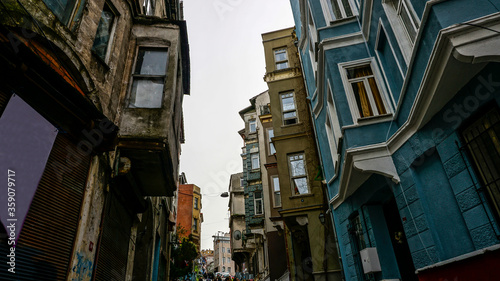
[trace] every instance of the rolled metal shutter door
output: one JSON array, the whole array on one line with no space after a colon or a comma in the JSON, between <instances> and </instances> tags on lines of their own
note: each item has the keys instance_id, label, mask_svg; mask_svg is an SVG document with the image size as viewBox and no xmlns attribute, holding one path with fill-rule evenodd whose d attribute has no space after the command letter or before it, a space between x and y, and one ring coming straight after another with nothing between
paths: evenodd
<instances>
[{"instance_id":1,"label":"rolled metal shutter door","mask_svg":"<svg viewBox=\"0 0 500 281\"><path fill-rule=\"evenodd\" d=\"M123 203L119 200L112 190L107 194L106 205L103 216L101 235L98 248L98 253L95 265L95 271L93 275L93 280L101 281L118 280L125 280L127 266L129 245L132 224L133 222L131 215L127 210Z\"/></svg>"},{"instance_id":2,"label":"rolled metal shutter door","mask_svg":"<svg viewBox=\"0 0 500 281\"><path fill-rule=\"evenodd\" d=\"M56 138L42 177L22 229L16 248L16 271L15 275L7 271L6 264L3 260L6 255L1 255L0 280L66 280L72 255L74 242L79 220L81 207L90 163L90 155L79 153L75 142L71 140L68 135L60 133ZM0 253L7 253L7 245L3 242L0 246Z\"/></svg>"}]
</instances>

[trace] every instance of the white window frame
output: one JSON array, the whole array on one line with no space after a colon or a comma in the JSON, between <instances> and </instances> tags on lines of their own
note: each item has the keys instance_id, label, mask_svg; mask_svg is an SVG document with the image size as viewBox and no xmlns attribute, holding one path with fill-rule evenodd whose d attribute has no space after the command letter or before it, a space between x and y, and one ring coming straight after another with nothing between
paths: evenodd
<instances>
[{"instance_id":1,"label":"white window frame","mask_svg":"<svg viewBox=\"0 0 500 281\"><path fill-rule=\"evenodd\" d=\"M301 153L297 153L291 154L287 156L288 160L289 171L290 179L290 186L292 194L292 196L300 196L306 194L310 194L310 187L308 178L307 167L307 163L305 157L305 155L302 151ZM294 189L295 184L294 179L298 179L299 178L305 178L306 180L307 188L307 192L303 193L300 193L300 191L297 195ZM293 175L291 162L297 160L303 160L304 170L305 173L302 175Z\"/></svg>"},{"instance_id":2,"label":"white window frame","mask_svg":"<svg viewBox=\"0 0 500 281\"><path fill-rule=\"evenodd\" d=\"M338 65L348 102L354 124L358 124L362 120L372 119L379 116L385 116L393 113L393 109L389 102L390 99L388 93L377 65L373 57L349 62L339 63ZM351 83L362 80L366 82L368 76L360 77L361 78L348 79L347 74L347 69L369 64L373 73L372 75L375 81L383 103L386 110L386 114L375 114L378 110L374 106L374 102L370 87L364 87L369 92L368 99L370 100L370 104L374 113L372 116L362 118L358 109L355 95L351 85Z\"/></svg>"},{"instance_id":3,"label":"white window frame","mask_svg":"<svg viewBox=\"0 0 500 281\"><path fill-rule=\"evenodd\" d=\"M351 0L345 0L348 4L352 14L352 16L347 16L347 14L345 6L343 2L344 0L320 0L321 5L325 16L325 21L326 19L327 23L336 21L352 17L358 15L358 11L357 6L359 6L359 1L357 1L357 5ZM333 10L332 1L336 1L340 9L341 16L337 19Z\"/></svg>"},{"instance_id":4,"label":"white window frame","mask_svg":"<svg viewBox=\"0 0 500 281\"><path fill-rule=\"evenodd\" d=\"M399 18L401 23L404 27L405 32L412 43L413 44L414 44L418 30L420 26L420 22L412 6L408 1L409 0L395 0L393 1L398 1L397 14ZM405 14L409 21L410 26L406 24L403 18L402 14ZM412 36L408 30L412 30L413 35Z\"/></svg>"},{"instance_id":5,"label":"white window frame","mask_svg":"<svg viewBox=\"0 0 500 281\"><path fill-rule=\"evenodd\" d=\"M256 133L257 129L257 123L255 119L251 120L249 120L249 133ZM252 131L252 127L253 125L253 129Z\"/></svg>"},{"instance_id":6,"label":"white window frame","mask_svg":"<svg viewBox=\"0 0 500 281\"><path fill-rule=\"evenodd\" d=\"M273 206L276 207L280 207L282 206L280 185L279 182L279 176L277 175L272 175L271 178L271 182L273 193ZM277 200L275 199L279 197L280 198L279 201L280 204L276 204Z\"/></svg>"},{"instance_id":7,"label":"white window frame","mask_svg":"<svg viewBox=\"0 0 500 281\"><path fill-rule=\"evenodd\" d=\"M252 170L259 169L260 167L260 161L258 153L252 153L251 156L251 168ZM254 166L254 160L258 161L255 163L257 163L256 165L257 167Z\"/></svg>"},{"instance_id":8,"label":"white window frame","mask_svg":"<svg viewBox=\"0 0 500 281\"><path fill-rule=\"evenodd\" d=\"M312 16L312 12L309 5L308 6L308 13L307 18L308 34L309 54L314 75L316 78L317 67L316 54L316 50L317 34L316 25L314 21L314 17Z\"/></svg>"},{"instance_id":9,"label":"white window frame","mask_svg":"<svg viewBox=\"0 0 500 281\"><path fill-rule=\"evenodd\" d=\"M268 128L267 130L266 128L267 135L268 151L268 155L273 155L277 152L276 151L274 144L271 139L273 136L274 138L274 129L272 128ZM274 149L274 153L273 151Z\"/></svg>"},{"instance_id":10,"label":"white window frame","mask_svg":"<svg viewBox=\"0 0 500 281\"><path fill-rule=\"evenodd\" d=\"M387 31L381 19L379 19L378 27L377 32L375 44L375 54L377 58L378 64L381 65L381 73L387 86L388 84L389 86L388 77L382 64L380 57L381 52L379 51L380 39L381 34L385 34L384 35L391 50L392 55L398 67L400 75L403 80L405 75L402 68L401 63L396 54L393 46L391 41L389 40ZM396 103L394 96L390 87L387 87L388 95L391 99L391 104L395 109Z\"/></svg>"},{"instance_id":11,"label":"white window frame","mask_svg":"<svg viewBox=\"0 0 500 281\"><path fill-rule=\"evenodd\" d=\"M280 94L280 99L282 115L282 124L285 126L295 125L299 123L298 112L297 108L297 104L294 92L286 92L288 93L284 93ZM291 97L293 98L294 108L293 110L287 110L285 111L283 107L283 100L284 98L288 98ZM292 124L285 124L285 120L290 120L294 118L289 118L285 119L285 113L288 113L292 112L295 111L295 116L296 122Z\"/></svg>"},{"instance_id":12,"label":"white window frame","mask_svg":"<svg viewBox=\"0 0 500 281\"><path fill-rule=\"evenodd\" d=\"M260 191L256 191L258 192L254 192L254 215L263 215L264 211L263 200L263 193ZM258 201L260 204L260 209L258 213L258 210L257 206ZM258 194L260 194L260 198L256 198L257 193Z\"/></svg>"},{"instance_id":13,"label":"white window frame","mask_svg":"<svg viewBox=\"0 0 500 281\"><path fill-rule=\"evenodd\" d=\"M329 81L328 81L327 85L328 89L327 104L327 114L325 122L325 127L327 135L333 165L335 174L338 174L338 169L339 147L338 147L340 140L342 137L342 133L340 123L338 119L338 116L333 98L332 92Z\"/></svg>"},{"instance_id":14,"label":"white window frame","mask_svg":"<svg viewBox=\"0 0 500 281\"><path fill-rule=\"evenodd\" d=\"M421 23L414 10L412 5L406 0L383 0L382 3L389 22L394 33L397 38L397 42L403 55L406 64L408 65L410 60L416 38L418 34L419 28ZM409 19L410 19L413 30L414 28L415 37L411 37L407 30L408 27L402 19L401 12L406 12Z\"/></svg>"},{"instance_id":15,"label":"white window frame","mask_svg":"<svg viewBox=\"0 0 500 281\"><path fill-rule=\"evenodd\" d=\"M288 56L286 47L282 47L273 50L274 56L275 65L275 69L278 70L286 69L290 67L289 64ZM277 60L277 59L276 55L279 53L284 53L285 55L285 59L283 60ZM282 68L278 68L278 64L283 64L281 63L286 63L286 67Z\"/></svg>"}]
</instances>

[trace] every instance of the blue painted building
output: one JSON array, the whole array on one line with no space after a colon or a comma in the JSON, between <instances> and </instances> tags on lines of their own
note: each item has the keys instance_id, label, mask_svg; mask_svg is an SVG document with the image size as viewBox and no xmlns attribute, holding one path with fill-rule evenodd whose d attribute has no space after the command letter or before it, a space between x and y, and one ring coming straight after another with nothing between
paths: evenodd
<instances>
[{"instance_id":1,"label":"blue painted building","mask_svg":"<svg viewBox=\"0 0 500 281\"><path fill-rule=\"evenodd\" d=\"M322 165L346 280L497 280L500 269L500 108L500 1L433 0L429 1L405 0L290 0L296 27L297 41L312 113Z\"/></svg>"}]
</instances>

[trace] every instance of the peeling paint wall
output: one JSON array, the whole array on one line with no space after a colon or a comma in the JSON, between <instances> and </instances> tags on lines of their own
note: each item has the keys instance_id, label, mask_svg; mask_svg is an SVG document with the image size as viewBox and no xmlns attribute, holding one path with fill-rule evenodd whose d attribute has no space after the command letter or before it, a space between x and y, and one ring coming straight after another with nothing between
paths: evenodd
<instances>
[{"instance_id":1,"label":"peeling paint wall","mask_svg":"<svg viewBox=\"0 0 500 281\"><path fill-rule=\"evenodd\" d=\"M90 280L91 278L96 251L96 247L99 237L99 229L104 202L106 186L106 178L110 176L106 171L106 163L103 157L94 156L87 182L81 213L80 221L75 241L73 258L70 267L71 269L68 278L70 280Z\"/></svg>"}]
</instances>

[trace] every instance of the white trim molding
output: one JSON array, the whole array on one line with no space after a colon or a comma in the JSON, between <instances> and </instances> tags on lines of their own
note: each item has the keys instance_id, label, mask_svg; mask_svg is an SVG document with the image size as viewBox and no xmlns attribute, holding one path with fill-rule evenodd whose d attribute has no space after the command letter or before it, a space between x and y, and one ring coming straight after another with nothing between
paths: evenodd
<instances>
[{"instance_id":1,"label":"white trim molding","mask_svg":"<svg viewBox=\"0 0 500 281\"><path fill-rule=\"evenodd\" d=\"M371 21L373 6L373 0L365 0L363 3L362 25L362 30L364 37L368 40L370 32Z\"/></svg>"},{"instance_id":2,"label":"white trim molding","mask_svg":"<svg viewBox=\"0 0 500 281\"><path fill-rule=\"evenodd\" d=\"M378 144L357 148L346 149L345 158L343 164L342 174L340 178L340 185L338 194L331 199L329 203L336 209L342 203L358 189L373 173L382 175L390 179L395 183L399 183L400 179L391 156L385 143Z\"/></svg>"},{"instance_id":3,"label":"white trim molding","mask_svg":"<svg viewBox=\"0 0 500 281\"><path fill-rule=\"evenodd\" d=\"M360 114L356 99L356 95L353 90L351 83L356 83L351 80L359 81L353 78L349 79L347 76L347 69L359 66L369 65L372 72L371 76L374 78L378 90L386 111L385 113L377 113L373 96L371 89L365 88L370 94L367 95L370 101L370 105L374 114L367 119L372 119L374 117L393 113L393 108L391 104L389 94L377 64L374 57L372 57L362 59L353 61L338 63L338 66L344 89L351 113L353 124L357 124L364 119Z\"/></svg>"},{"instance_id":4,"label":"white trim molding","mask_svg":"<svg viewBox=\"0 0 500 281\"><path fill-rule=\"evenodd\" d=\"M317 119L322 110L324 105L324 89L325 69L324 65L325 55L325 51L336 48L346 47L347 46L364 43L364 39L360 31L355 33L349 34L330 38L322 40L318 46L318 67L316 79L316 90L314 94L317 96L312 98L316 98L316 104L313 109L314 115Z\"/></svg>"},{"instance_id":5,"label":"white trim molding","mask_svg":"<svg viewBox=\"0 0 500 281\"><path fill-rule=\"evenodd\" d=\"M478 73L483 69L487 62L500 62L500 48L492 46L500 46L500 34L490 30L500 30L500 13L496 13L464 23L451 26L440 31L431 55L407 121L385 142L373 145L347 149L342 166L339 191L329 202L335 209L351 195L374 173L383 175L394 182L399 184L399 178L392 159L392 154L396 151L421 128L454 97L456 93Z\"/></svg>"},{"instance_id":6,"label":"white trim molding","mask_svg":"<svg viewBox=\"0 0 500 281\"><path fill-rule=\"evenodd\" d=\"M500 62L500 34L487 29L500 30L500 13L496 13L464 23L451 26L440 31L435 44L407 120L387 142L392 153L401 147L416 131L422 127L454 97L458 90L464 87L475 75L481 71L488 61Z\"/></svg>"}]
</instances>

